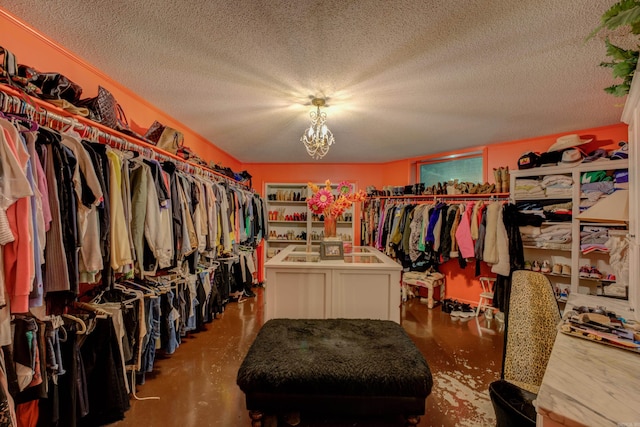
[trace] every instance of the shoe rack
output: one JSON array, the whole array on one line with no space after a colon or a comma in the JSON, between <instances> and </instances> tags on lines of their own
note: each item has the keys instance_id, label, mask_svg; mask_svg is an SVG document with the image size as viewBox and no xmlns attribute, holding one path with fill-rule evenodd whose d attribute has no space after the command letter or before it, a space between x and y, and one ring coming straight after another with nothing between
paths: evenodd
<instances>
[{"instance_id":1,"label":"shoe rack","mask_svg":"<svg viewBox=\"0 0 640 427\"><path fill-rule=\"evenodd\" d=\"M265 197L267 204L267 220L269 227L265 252L267 260L291 244L301 245L312 244L318 244L324 236L324 224L322 219L313 214L307 207L306 200L309 194L309 190L306 183L265 183ZM352 242L354 233L353 211L350 209L337 219L337 234L346 242Z\"/></svg>"},{"instance_id":2,"label":"shoe rack","mask_svg":"<svg viewBox=\"0 0 640 427\"><path fill-rule=\"evenodd\" d=\"M524 250L525 268L541 272L548 276L556 291L556 297L559 302L565 302L571 293L579 293L599 297L600 305L606 305L606 298L628 299L629 291L622 293L618 290L614 292L609 286L616 283L615 272L610 264L610 253L597 250L585 250L584 241L586 233L594 228L604 230L607 235L628 234L628 221L616 221L594 218L587 220L581 219L579 206L587 197L581 190L581 177L584 172L603 170L608 173L618 170L628 170L628 160L610 160L600 162L582 163L574 167L560 166L541 167L523 170L511 171L510 198L512 202L538 202L561 203L572 202L570 221L544 221L542 228L562 224L570 228L571 242L544 246L523 243ZM538 196L530 197L516 192L519 179L532 179L541 180L548 175L563 175L571 178L572 184L570 191L566 194L558 196ZM622 209L618 205L610 209Z\"/></svg>"}]
</instances>

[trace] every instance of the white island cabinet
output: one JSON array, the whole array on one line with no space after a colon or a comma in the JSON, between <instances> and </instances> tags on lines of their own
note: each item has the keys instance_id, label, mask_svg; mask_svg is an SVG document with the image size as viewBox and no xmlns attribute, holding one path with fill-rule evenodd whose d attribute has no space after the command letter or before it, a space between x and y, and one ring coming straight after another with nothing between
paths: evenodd
<instances>
[{"instance_id":1,"label":"white island cabinet","mask_svg":"<svg viewBox=\"0 0 640 427\"><path fill-rule=\"evenodd\" d=\"M401 286L401 266L390 258L372 247L354 247L339 260L321 260L318 246L311 247L291 245L265 263L266 278L265 291L265 321L274 318L318 319L329 318L352 318L390 320L400 323Z\"/></svg>"}]
</instances>

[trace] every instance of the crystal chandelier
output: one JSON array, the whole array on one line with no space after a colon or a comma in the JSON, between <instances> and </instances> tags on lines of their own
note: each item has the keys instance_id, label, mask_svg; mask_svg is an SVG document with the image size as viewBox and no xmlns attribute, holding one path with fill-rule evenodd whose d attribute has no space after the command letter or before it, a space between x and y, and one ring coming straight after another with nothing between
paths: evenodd
<instances>
[{"instance_id":1,"label":"crystal chandelier","mask_svg":"<svg viewBox=\"0 0 640 427\"><path fill-rule=\"evenodd\" d=\"M314 98L311 103L317 107L317 111L311 111L310 115L311 119L311 125L304 133L300 140L304 145L309 155L315 159L320 159L328 153L330 147L335 141L332 133L325 124L326 120L326 113L320 111L320 107L325 105L325 99L321 98Z\"/></svg>"}]
</instances>

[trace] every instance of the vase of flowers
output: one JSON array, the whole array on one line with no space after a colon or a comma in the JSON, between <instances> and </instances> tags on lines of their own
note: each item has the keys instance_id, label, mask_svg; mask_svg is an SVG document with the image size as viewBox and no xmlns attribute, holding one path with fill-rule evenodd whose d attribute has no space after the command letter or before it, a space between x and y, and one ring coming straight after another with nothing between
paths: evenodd
<instances>
[{"instance_id":1,"label":"vase of flowers","mask_svg":"<svg viewBox=\"0 0 640 427\"><path fill-rule=\"evenodd\" d=\"M325 187L320 187L310 182L307 184L314 194L307 200L307 204L312 213L324 216L324 239L335 240L337 236L337 218L341 215L356 202L363 202L366 198L366 193L362 190L354 191L352 184L347 181L342 181L338 186L334 195L330 180L325 180Z\"/></svg>"}]
</instances>

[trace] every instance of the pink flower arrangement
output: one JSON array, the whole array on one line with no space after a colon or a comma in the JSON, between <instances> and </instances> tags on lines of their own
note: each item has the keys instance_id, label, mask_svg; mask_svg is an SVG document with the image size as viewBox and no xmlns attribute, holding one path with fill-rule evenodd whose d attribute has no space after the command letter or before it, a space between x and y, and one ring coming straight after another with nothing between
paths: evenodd
<instances>
[{"instance_id":1,"label":"pink flower arrangement","mask_svg":"<svg viewBox=\"0 0 640 427\"><path fill-rule=\"evenodd\" d=\"M307 184L314 194L307 200L308 207L314 214L319 215L338 217L348 209L353 203L365 201L366 197L366 193L362 190L354 191L352 184L347 181L343 181L338 185L336 195L332 194L331 182L327 179L324 187L320 187L310 182Z\"/></svg>"}]
</instances>

